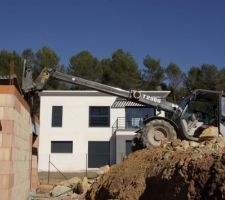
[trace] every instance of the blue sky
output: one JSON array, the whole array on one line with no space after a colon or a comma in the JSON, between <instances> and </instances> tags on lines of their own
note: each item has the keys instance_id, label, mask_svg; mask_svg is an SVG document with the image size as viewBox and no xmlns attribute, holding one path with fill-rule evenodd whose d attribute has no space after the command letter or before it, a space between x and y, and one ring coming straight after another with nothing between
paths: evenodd
<instances>
[{"instance_id":1,"label":"blue sky","mask_svg":"<svg viewBox=\"0 0 225 200\"><path fill-rule=\"evenodd\" d=\"M147 54L160 59L163 66L166 66L169 62L174 62L181 66L184 71L187 71L192 65L199 66L204 63L213 64L219 67L225 67L225 0L35 0L5 0L0 2L0 49L15 50L20 52L26 48L31 48L35 51L45 45L55 50L61 59L61 63L68 64L70 57L75 54L83 50L89 50L92 54L100 59L105 57L109 57L116 49L121 48L131 53L141 68L143 66L142 61Z\"/></svg>"}]
</instances>

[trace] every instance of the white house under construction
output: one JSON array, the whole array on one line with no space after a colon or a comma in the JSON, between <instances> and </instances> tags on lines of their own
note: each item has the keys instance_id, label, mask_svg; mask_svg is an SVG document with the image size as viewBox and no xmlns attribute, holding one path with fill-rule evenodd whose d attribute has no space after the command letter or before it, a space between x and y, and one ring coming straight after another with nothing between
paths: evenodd
<instances>
[{"instance_id":1,"label":"white house under construction","mask_svg":"<svg viewBox=\"0 0 225 200\"><path fill-rule=\"evenodd\" d=\"M79 171L87 169L94 169L107 164L109 165L120 162L123 156L127 154L131 151L131 141L137 130L142 127L142 122L145 117L155 116L157 111L152 107L148 107L110 95L95 91L43 91L40 95L41 102L40 111L40 131L39 158L38 167L39 171L47 171L49 166L49 159L51 162L51 171L56 170L55 167L62 171ZM145 93L158 98L165 98L169 93L169 91L148 91ZM164 111L159 114L164 116Z\"/></svg>"}]
</instances>

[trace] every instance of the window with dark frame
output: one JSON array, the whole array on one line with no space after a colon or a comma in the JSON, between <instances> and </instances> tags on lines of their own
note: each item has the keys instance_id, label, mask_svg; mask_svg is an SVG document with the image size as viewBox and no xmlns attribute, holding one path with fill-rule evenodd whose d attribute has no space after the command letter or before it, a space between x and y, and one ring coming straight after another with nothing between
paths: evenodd
<instances>
[{"instance_id":1,"label":"window with dark frame","mask_svg":"<svg viewBox=\"0 0 225 200\"><path fill-rule=\"evenodd\" d=\"M51 153L73 153L73 142L71 141L51 141Z\"/></svg>"},{"instance_id":2,"label":"window with dark frame","mask_svg":"<svg viewBox=\"0 0 225 200\"><path fill-rule=\"evenodd\" d=\"M155 116L156 112L155 108L151 107L127 107L129 106L125 107L125 112L126 124L126 128L139 128L143 127L143 122L145 118L147 118Z\"/></svg>"},{"instance_id":3,"label":"window with dark frame","mask_svg":"<svg viewBox=\"0 0 225 200\"><path fill-rule=\"evenodd\" d=\"M90 106L89 109L89 127L110 127L110 107L108 106Z\"/></svg>"},{"instance_id":4,"label":"window with dark frame","mask_svg":"<svg viewBox=\"0 0 225 200\"><path fill-rule=\"evenodd\" d=\"M88 141L88 167L91 168L98 168L105 165L110 165L110 142L106 141Z\"/></svg>"},{"instance_id":5,"label":"window with dark frame","mask_svg":"<svg viewBox=\"0 0 225 200\"><path fill-rule=\"evenodd\" d=\"M63 111L63 107L61 106L52 106L52 127L62 127L62 121Z\"/></svg>"}]
</instances>

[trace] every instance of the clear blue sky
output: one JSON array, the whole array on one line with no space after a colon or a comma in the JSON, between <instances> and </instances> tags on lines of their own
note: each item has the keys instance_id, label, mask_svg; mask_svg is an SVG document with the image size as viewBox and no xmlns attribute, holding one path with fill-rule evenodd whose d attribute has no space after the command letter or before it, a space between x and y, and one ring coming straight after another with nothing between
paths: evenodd
<instances>
[{"instance_id":1,"label":"clear blue sky","mask_svg":"<svg viewBox=\"0 0 225 200\"><path fill-rule=\"evenodd\" d=\"M61 63L67 64L71 56L83 50L88 50L98 58L109 57L116 49L120 48L130 52L138 63L140 67L143 67L142 62L144 57L148 54L160 59L163 66L165 66L172 61L180 65L185 72L192 65L198 66L204 63L214 64L220 67L225 67L225 0L19 0L6 0L0 2L0 49L15 50L20 52L26 48L31 48L35 51L45 45L55 50L61 59Z\"/></svg>"}]
</instances>

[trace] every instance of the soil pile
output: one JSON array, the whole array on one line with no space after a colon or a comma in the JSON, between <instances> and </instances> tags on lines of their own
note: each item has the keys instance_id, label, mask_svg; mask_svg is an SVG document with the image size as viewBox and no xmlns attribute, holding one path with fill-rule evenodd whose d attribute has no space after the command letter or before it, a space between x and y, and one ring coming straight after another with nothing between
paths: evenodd
<instances>
[{"instance_id":1,"label":"soil pile","mask_svg":"<svg viewBox=\"0 0 225 200\"><path fill-rule=\"evenodd\" d=\"M117 165L113 165L107 173L99 177L91 187L91 189L86 196L87 199L118 199L122 200L133 199L151 199L155 200L160 199L183 199L225 199L225 138L219 137L210 141L199 142L201 143L176 140L169 143L164 144L160 147L141 150L129 155L123 162Z\"/></svg>"}]
</instances>

